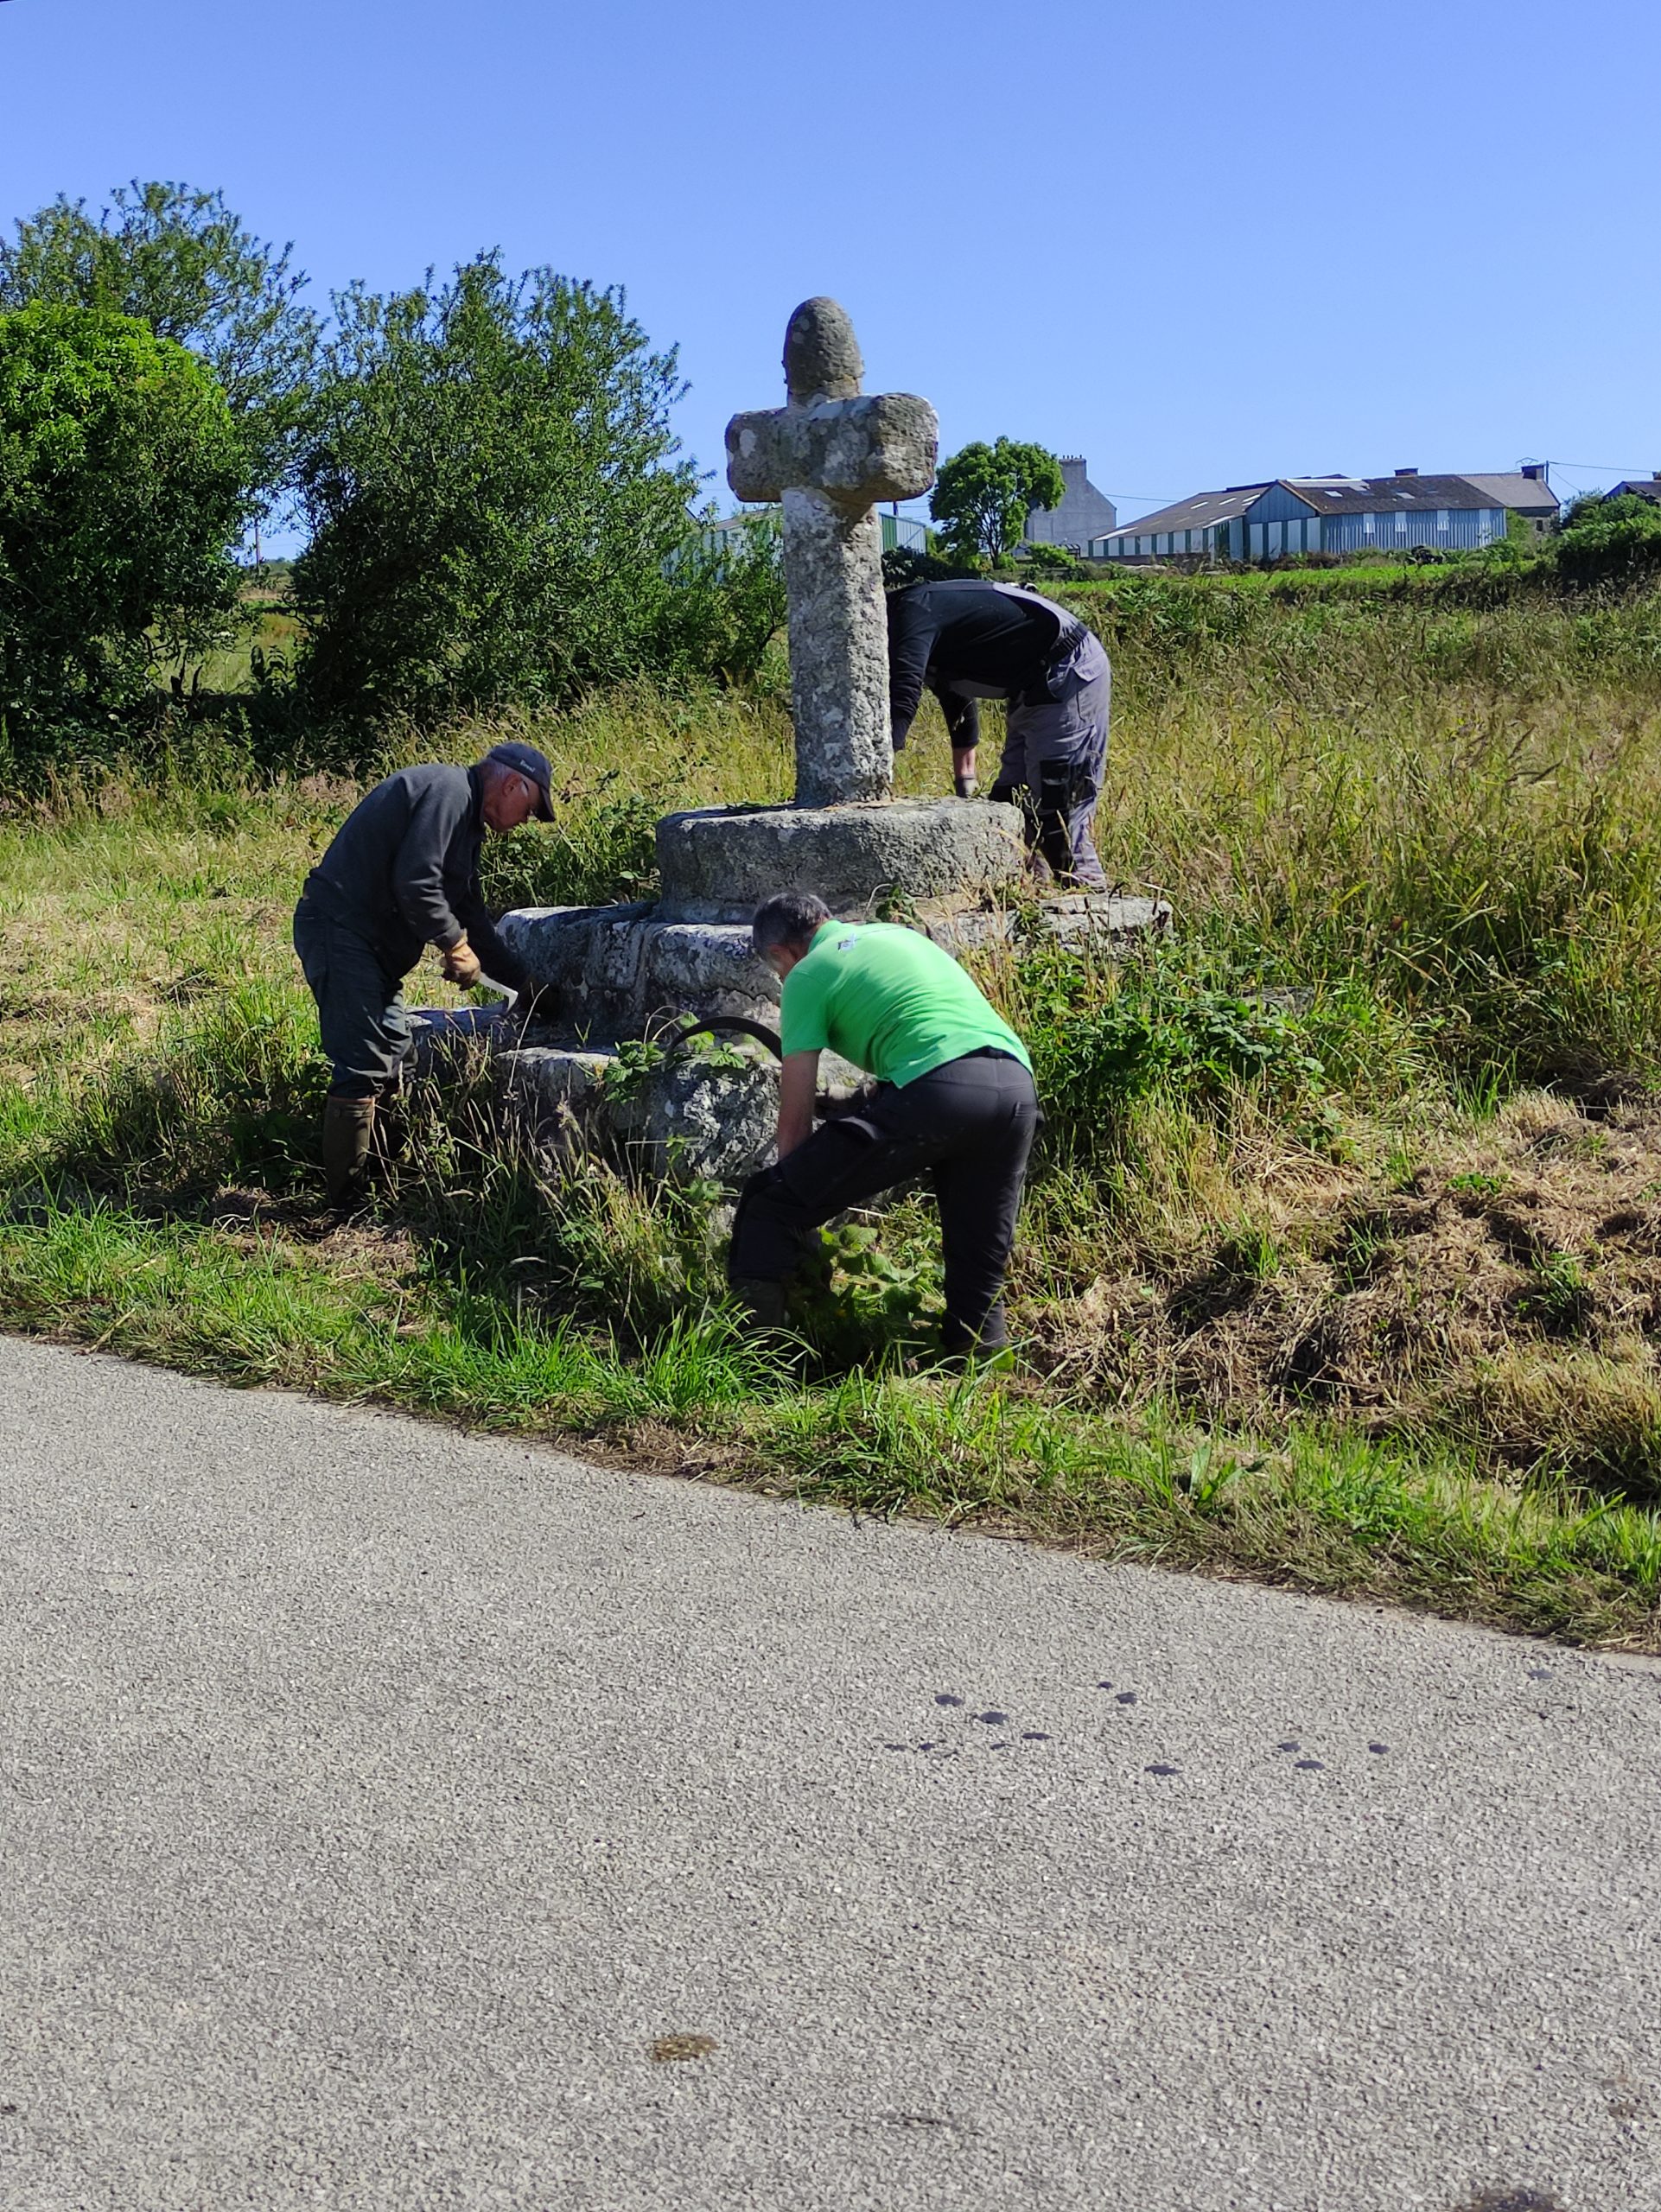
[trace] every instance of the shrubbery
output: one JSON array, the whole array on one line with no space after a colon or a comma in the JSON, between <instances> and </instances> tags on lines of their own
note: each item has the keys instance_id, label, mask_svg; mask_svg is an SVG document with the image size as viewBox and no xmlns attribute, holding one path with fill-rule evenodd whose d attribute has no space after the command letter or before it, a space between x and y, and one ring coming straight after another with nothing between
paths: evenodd
<instances>
[{"instance_id":1,"label":"shrubbery","mask_svg":"<svg viewBox=\"0 0 1661 2212\"><path fill-rule=\"evenodd\" d=\"M137 715L159 702L150 676L156 652L200 649L223 627L238 593L232 550L248 512L245 452L222 392L197 359L130 316L43 302L0 315L0 763L19 774L41 764L118 751Z\"/></svg>"}]
</instances>

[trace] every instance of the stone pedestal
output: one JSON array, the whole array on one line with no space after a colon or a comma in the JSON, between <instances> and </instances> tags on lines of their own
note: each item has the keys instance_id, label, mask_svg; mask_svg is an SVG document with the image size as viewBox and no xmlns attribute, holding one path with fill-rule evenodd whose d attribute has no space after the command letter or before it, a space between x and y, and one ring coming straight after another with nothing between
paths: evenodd
<instances>
[{"instance_id":1,"label":"stone pedestal","mask_svg":"<svg viewBox=\"0 0 1661 2212\"><path fill-rule=\"evenodd\" d=\"M662 887L659 910L665 918L690 923L748 922L765 899L784 889L815 893L838 918L869 919L885 901L895 898L916 905L945 900L978 903L1006 900L1028 880L1017 810L983 802L947 800L699 810L668 815L657 825L656 843Z\"/></svg>"}]
</instances>

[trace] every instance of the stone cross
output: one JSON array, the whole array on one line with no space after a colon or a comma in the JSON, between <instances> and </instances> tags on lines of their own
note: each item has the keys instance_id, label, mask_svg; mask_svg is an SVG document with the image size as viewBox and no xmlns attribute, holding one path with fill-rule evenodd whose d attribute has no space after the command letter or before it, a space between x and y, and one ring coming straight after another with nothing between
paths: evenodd
<instances>
[{"instance_id":1,"label":"stone cross","mask_svg":"<svg viewBox=\"0 0 1661 2212\"><path fill-rule=\"evenodd\" d=\"M886 616L881 565L881 528L874 502L920 496L933 482L939 426L933 407L913 395L862 395L862 361L849 316L836 302L821 296L799 306L787 326L784 354L788 403L783 410L738 415L726 429L729 484L741 501L782 503L797 775L796 804L818 806L884 798L892 781Z\"/></svg>"}]
</instances>

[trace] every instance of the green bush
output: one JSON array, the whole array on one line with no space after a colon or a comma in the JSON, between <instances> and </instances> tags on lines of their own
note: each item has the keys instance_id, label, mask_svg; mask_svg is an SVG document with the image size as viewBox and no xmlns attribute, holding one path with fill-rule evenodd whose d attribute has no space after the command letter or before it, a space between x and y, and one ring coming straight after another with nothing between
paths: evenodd
<instances>
[{"instance_id":1,"label":"green bush","mask_svg":"<svg viewBox=\"0 0 1661 2212\"><path fill-rule=\"evenodd\" d=\"M1626 583L1651 576L1661 569L1661 506L1630 493L1613 500L1590 499L1578 503L1553 544L1557 571L1569 583L1581 588L1604 582Z\"/></svg>"},{"instance_id":2,"label":"green bush","mask_svg":"<svg viewBox=\"0 0 1661 2212\"><path fill-rule=\"evenodd\" d=\"M156 181L118 187L97 217L63 196L17 223L15 238L0 242L0 310L46 302L133 316L200 358L223 391L244 445L249 493L275 500L292 466L309 399L318 336L317 317L298 300L309 280L290 266L291 250L257 238L226 205L222 194Z\"/></svg>"},{"instance_id":3,"label":"green bush","mask_svg":"<svg viewBox=\"0 0 1661 2212\"><path fill-rule=\"evenodd\" d=\"M37 304L0 315L0 764L25 775L44 766L108 756L122 730L156 705L152 671L157 652L198 649L225 630L239 582L232 554L247 511L245 454L222 392L196 359L133 318L71 306Z\"/></svg>"},{"instance_id":4,"label":"green bush","mask_svg":"<svg viewBox=\"0 0 1661 2212\"><path fill-rule=\"evenodd\" d=\"M1225 963L1198 948L1149 946L1103 971L1054 944L1040 944L1021 959L1015 989L1046 1114L1066 1149L1087 1154L1115 1128L1127 1103L1158 1093L1198 1110L1221 1111L1244 1086L1254 1089L1285 1106L1321 1090L1326 1072L1305 1017L1273 996L1254 993L1231 978Z\"/></svg>"},{"instance_id":5,"label":"green bush","mask_svg":"<svg viewBox=\"0 0 1661 2212\"><path fill-rule=\"evenodd\" d=\"M296 674L308 712L374 723L394 716L427 726L453 713L563 706L595 687L684 655L687 623L667 569L686 537L694 470L677 461L668 410L681 391L674 352L653 353L617 294L541 270L512 280L490 254L459 269L449 284L382 298L357 287L335 299L339 333L329 347L300 484L313 537L294 569L294 599L306 626Z\"/></svg>"}]
</instances>

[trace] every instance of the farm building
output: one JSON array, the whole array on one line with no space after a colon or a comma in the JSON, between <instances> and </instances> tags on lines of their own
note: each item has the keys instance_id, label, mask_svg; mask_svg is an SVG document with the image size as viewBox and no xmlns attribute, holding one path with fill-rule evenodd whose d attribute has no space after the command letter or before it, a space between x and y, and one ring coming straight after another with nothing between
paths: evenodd
<instances>
[{"instance_id":1,"label":"farm building","mask_svg":"<svg viewBox=\"0 0 1661 2212\"><path fill-rule=\"evenodd\" d=\"M1655 505L1661 505L1661 471L1657 471L1649 478L1626 480L1615 485L1601 496L1607 500L1623 496L1635 496Z\"/></svg>"},{"instance_id":2,"label":"farm building","mask_svg":"<svg viewBox=\"0 0 1661 2212\"><path fill-rule=\"evenodd\" d=\"M1066 486L1064 498L1053 510L1034 509L1028 512L1022 543L1060 546L1081 555L1093 539L1115 529L1117 518L1114 503L1089 482L1086 460L1081 456L1060 456L1058 460Z\"/></svg>"},{"instance_id":3,"label":"farm building","mask_svg":"<svg viewBox=\"0 0 1661 2212\"><path fill-rule=\"evenodd\" d=\"M1427 476L1404 467L1390 477L1368 480L1338 476L1277 480L1197 496L1092 539L1089 550L1096 557L1133 562L1189 556L1246 562L1273 560L1300 553L1479 548L1505 537L1514 512L1535 535L1543 533L1556 518L1559 504L1550 488L1545 464L1530 464L1516 474Z\"/></svg>"}]
</instances>

